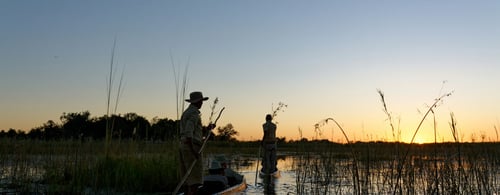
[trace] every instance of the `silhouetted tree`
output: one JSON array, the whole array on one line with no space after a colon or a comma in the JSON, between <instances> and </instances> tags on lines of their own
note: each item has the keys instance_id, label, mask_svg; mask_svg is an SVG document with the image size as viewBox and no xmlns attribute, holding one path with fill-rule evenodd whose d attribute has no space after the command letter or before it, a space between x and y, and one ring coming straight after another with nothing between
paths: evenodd
<instances>
[{"instance_id":1,"label":"silhouetted tree","mask_svg":"<svg viewBox=\"0 0 500 195\"><path fill-rule=\"evenodd\" d=\"M149 131L149 137L155 140L170 140L175 138L176 134L176 129L178 121L175 121L167 118L163 119L159 119L156 117L152 120L151 131Z\"/></svg>"},{"instance_id":2,"label":"silhouetted tree","mask_svg":"<svg viewBox=\"0 0 500 195\"><path fill-rule=\"evenodd\" d=\"M132 134L132 128L127 124L127 120L119 115L112 115L110 120L111 122L111 128L112 138L117 139L119 139L130 138Z\"/></svg>"},{"instance_id":3,"label":"silhouetted tree","mask_svg":"<svg viewBox=\"0 0 500 195\"><path fill-rule=\"evenodd\" d=\"M16 130L15 130L11 128L11 130L10 128L7 132L7 137L10 138L16 138L17 134Z\"/></svg>"},{"instance_id":4,"label":"silhouetted tree","mask_svg":"<svg viewBox=\"0 0 500 195\"><path fill-rule=\"evenodd\" d=\"M17 130L17 133L16 138L19 139L26 139L27 137L27 135L25 131L21 130Z\"/></svg>"},{"instance_id":5,"label":"silhouetted tree","mask_svg":"<svg viewBox=\"0 0 500 195\"><path fill-rule=\"evenodd\" d=\"M41 127L37 127L32 129L28 132L27 137L31 139L42 139L43 135L43 128Z\"/></svg>"},{"instance_id":6,"label":"silhouetted tree","mask_svg":"<svg viewBox=\"0 0 500 195\"><path fill-rule=\"evenodd\" d=\"M277 137L277 144L282 144L286 143L286 137Z\"/></svg>"},{"instance_id":7,"label":"silhouetted tree","mask_svg":"<svg viewBox=\"0 0 500 195\"><path fill-rule=\"evenodd\" d=\"M216 140L225 141L233 141L237 139L233 137L236 136L239 134L237 131L236 131L231 123L230 123L223 127L218 127L217 130Z\"/></svg>"},{"instance_id":8,"label":"silhouetted tree","mask_svg":"<svg viewBox=\"0 0 500 195\"><path fill-rule=\"evenodd\" d=\"M94 139L104 139L106 134L106 118L105 116L101 116L103 117L92 118L89 127L89 134L88 136L93 138Z\"/></svg>"},{"instance_id":9,"label":"silhouetted tree","mask_svg":"<svg viewBox=\"0 0 500 195\"><path fill-rule=\"evenodd\" d=\"M135 113L128 113L123 116L126 120L128 125L131 129L132 131L130 135L130 137L141 139L142 137L142 139L146 138L145 134L146 135L151 127L150 123L144 117L140 116Z\"/></svg>"},{"instance_id":10,"label":"silhouetted tree","mask_svg":"<svg viewBox=\"0 0 500 195\"><path fill-rule=\"evenodd\" d=\"M90 114L88 111L84 111L84 112L77 113L79 112L71 113L63 113L63 115L59 118L62 122L62 127L66 138L78 138L85 135L90 134L86 131L88 131L88 127L90 126Z\"/></svg>"},{"instance_id":11,"label":"silhouetted tree","mask_svg":"<svg viewBox=\"0 0 500 195\"><path fill-rule=\"evenodd\" d=\"M145 139L164 140L173 139L176 135L176 129L178 122L167 118L163 119L159 119L155 117L151 124L146 118L135 113L127 113L123 116L119 115L113 115L109 118L105 116L90 118L90 111L82 111L84 112L64 113L60 116L61 124L58 124L51 120L39 127L32 128L28 133L20 130L10 129L8 131L2 130L0 132L0 137L19 138L41 139L46 140L56 140L66 138L81 138L104 139L106 135L106 126L108 118L111 122L112 130L112 138L115 139L119 138L124 139L132 138L137 139Z\"/></svg>"},{"instance_id":12,"label":"silhouetted tree","mask_svg":"<svg viewBox=\"0 0 500 195\"><path fill-rule=\"evenodd\" d=\"M55 123L54 121L50 120L42 126L43 132L43 136L45 140L55 140L63 138L63 132L60 126Z\"/></svg>"}]
</instances>

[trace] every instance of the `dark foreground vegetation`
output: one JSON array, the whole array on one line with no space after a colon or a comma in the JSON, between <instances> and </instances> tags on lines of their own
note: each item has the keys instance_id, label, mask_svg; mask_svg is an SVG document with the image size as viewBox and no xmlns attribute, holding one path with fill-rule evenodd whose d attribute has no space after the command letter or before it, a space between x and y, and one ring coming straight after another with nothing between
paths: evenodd
<instances>
[{"instance_id":1,"label":"dark foreground vegetation","mask_svg":"<svg viewBox=\"0 0 500 195\"><path fill-rule=\"evenodd\" d=\"M366 143L339 144L323 141L298 141L294 142L280 142L279 147L281 155L295 156L296 162L294 168L296 175L296 194L339 194L352 193L356 194L375 193L408 193L493 194L499 191L500 143L450 143L417 145L411 144L374 142ZM176 141L141 141L129 139L113 140L106 154L104 141L56 140L9 139L5 138L0 141L0 192L57 193L71 193L82 192L91 194L96 193L170 193L175 187L179 179L177 171L178 157ZM239 155L255 156L259 146L257 142L209 141L204 156L220 153L233 157Z\"/></svg>"}]
</instances>

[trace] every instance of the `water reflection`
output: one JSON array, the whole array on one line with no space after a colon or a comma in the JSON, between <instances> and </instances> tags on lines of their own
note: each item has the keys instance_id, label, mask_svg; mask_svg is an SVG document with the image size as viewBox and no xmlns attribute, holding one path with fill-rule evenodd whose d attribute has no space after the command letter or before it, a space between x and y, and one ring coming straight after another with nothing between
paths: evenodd
<instances>
[{"instance_id":1,"label":"water reflection","mask_svg":"<svg viewBox=\"0 0 500 195\"><path fill-rule=\"evenodd\" d=\"M294 194L295 188L295 173L293 170L294 157L290 156L280 155L278 158L278 164L277 166L281 173L281 177L277 178L271 177L259 177L258 172L258 168L257 164L259 160L257 157L249 157L241 156L233 158L232 168L241 173L245 176L248 185L247 189L243 194Z\"/></svg>"},{"instance_id":2,"label":"water reflection","mask_svg":"<svg viewBox=\"0 0 500 195\"><path fill-rule=\"evenodd\" d=\"M281 178L259 178L257 172L257 157L243 156L233 157L233 168L244 175L249 188L242 194L354 194L358 192L365 194L393 194L395 184L390 183L396 181L397 171L394 167L398 164L394 161L387 160L375 161L360 160L355 164L352 159L338 158L322 158L318 156L304 156L283 155L278 158L278 168L281 172ZM500 192L500 172L498 172L498 165L488 164L472 161L474 164L467 163L457 167L456 162L439 159L411 158L403 169L399 186L412 193L432 193L433 186L441 187L440 192L453 192L442 187L448 184L434 178L449 179L453 182L457 182L455 186L466 186L458 188L456 193L479 192L475 188L492 192ZM469 180L479 173L490 179L483 180Z\"/></svg>"},{"instance_id":3,"label":"water reflection","mask_svg":"<svg viewBox=\"0 0 500 195\"><path fill-rule=\"evenodd\" d=\"M276 192L275 187L278 180L278 178L275 178L271 176L265 176L262 178L264 190L264 194L275 194Z\"/></svg>"}]
</instances>

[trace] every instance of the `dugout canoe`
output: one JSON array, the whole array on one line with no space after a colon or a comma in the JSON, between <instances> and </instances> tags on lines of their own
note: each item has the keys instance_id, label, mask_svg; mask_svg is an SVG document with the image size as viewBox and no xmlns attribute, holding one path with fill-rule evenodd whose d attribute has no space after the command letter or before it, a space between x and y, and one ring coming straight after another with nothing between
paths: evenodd
<instances>
[{"instance_id":1,"label":"dugout canoe","mask_svg":"<svg viewBox=\"0 0 500 195\"><path fill-rule=\"evenodd\" d=\"M246 180L243 176L241 183L234 185L228 188L223 191L214 194L221 195L226 195L233 194L244 191L247 187Z\"/></svg>"},{"instance_id":2,"label":"dugout canoe","mask_svg":"<svg viewBox=\"0 0 500 195\"><path fill-rule=\"evenodd\" d=\"M225 189L225 190L218 192L212 194L214 195L229 195L239 193L245 191L247 187L246 178L245 180L244 176L241 182L241 183L231 186L230 187ZM197 193L206 194L208 193L201 191L200 191ZM176 195L184 195L184 193L182 192L178 194ZM201 187L200 190L202 190Z\"/></svg>"}]
</instances>

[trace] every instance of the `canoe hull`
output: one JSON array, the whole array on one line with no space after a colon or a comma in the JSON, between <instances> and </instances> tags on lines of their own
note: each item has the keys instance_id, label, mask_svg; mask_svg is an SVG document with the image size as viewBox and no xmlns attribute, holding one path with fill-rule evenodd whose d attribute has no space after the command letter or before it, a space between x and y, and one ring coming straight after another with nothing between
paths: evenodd
<instances>
[{"instance_id":1,"label":"canoe hull","mask_svg":"<svg viewBox=\"0 0 500 195\"><path fill-rule=\"evenodd\" d=\"M259 173L259 177L263 178L269 176L273 178L279 178L281 175L279 170L276 170L275 172L268 174L265 173L261 171Z\"/></svg>"},{"instance_id":2,"label":"canoe hull","mask_svg":"<svg viewBox=\"0 0 500 195\"><path fill-rule=\"evenodd\" d=\"M215 194L220 195L224 195L233 194L244 191L247 187L246 183L246 179L244 177L241 183L230 187L221 192Z\"/></svg>"}]
</instances>

